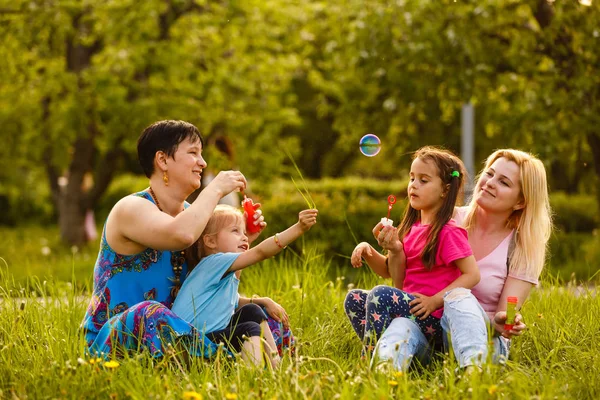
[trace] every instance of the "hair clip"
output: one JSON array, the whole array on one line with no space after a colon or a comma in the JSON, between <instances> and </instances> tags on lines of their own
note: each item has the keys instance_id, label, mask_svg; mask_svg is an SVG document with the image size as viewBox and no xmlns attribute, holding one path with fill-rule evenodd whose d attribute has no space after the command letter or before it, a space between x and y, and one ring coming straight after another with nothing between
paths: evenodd
<instances>
[{"instance_id":1,"label":"hair clip","mask_svg":"<svg viewBox=\"0 0 600 400\"><path fill-rule=\"evenodd\" d=\"M459 171L454 170L453 172L452 170L451 176L454 177L460 177L460 175Z\"/></svg>"}]
</instances>

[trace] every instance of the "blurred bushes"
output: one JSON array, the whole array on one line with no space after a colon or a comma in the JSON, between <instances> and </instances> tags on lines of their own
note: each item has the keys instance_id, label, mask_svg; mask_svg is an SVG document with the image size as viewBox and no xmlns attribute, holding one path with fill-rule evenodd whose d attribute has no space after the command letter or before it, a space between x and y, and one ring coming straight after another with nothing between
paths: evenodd
<instances>
[{"instance_id":1,"label":"blurred bushes","mask_svg":"<svg viewBox=\"0 0 600 400\"><path fill-rule=\"evenodd\" d=\"M119 200L128 195L146 189L149 185L149 179L143 175L123 174L113 180L95 210L96 219L99 223L103 223L112 208Z\"/></svg>"},{"instance_id":2,"label":"blurred bushes","mask_svg":"<svg viewBox=\"0 0 600 400\"><path fill-rule=\"evenodd\" d=\"M318 224L301 240L313 242L330 256L338 255L341 264L350 265L343 257L349 257L357 242L366 241L376 246L371 230L380 219L387 215L387 195L394 194L398 200L392 209L391 217L397 225L402 216L406 203L406 180L384 181L351 177L336 179L330 178L317 181L306 181L306 185L319 210ZM550 251L547 272L568 280L574 272L579 280L595 275L600 266L600 237L596 236L595 228L598 222L598 209L595 197L587 195L569 195L558 191L550 196L554 214L555 230L550 240ZM265 235L270 235L283 230L296 222L299 211L309 207L291 180L275 180L271 182L251 181L248 193L255 201L261 202L268 225ZM22 198L17 207L11 204L0 220L0 225L26 221L42 223L53 219L48 193ZM148 179L144 176L125 174L114 179L95 211L99 230L113 205L126 195L142 190L148 186ZM9 201L7 196L0 196L0 203ZM303 182L296 183L303 188ZM292 247L301 245L297 243Z\"/></svg>"},{"instance_id":3,"label":"blurred bushes","mask_svg":"<svg viewBox=\"0 0 600 400\"><path fill-rule=\"evenodd\" d=\"M397 181L385 182L354 178L342 179L330 179L317 182L307 182L307 186L319 210L318 224L305 235L304 240L314 242L328 254L340 256L340 263L349 265L349 261L341 258L350 256L353 249L358 242L366 241L378 248L371 231L377 222L387 214L387 196L394 193L399 200L394 206L391 217L396 226L401 219L406 203L406 182ZM595 233L597 210L596 199L592 196L578 195L570 196L563 193L551 194L551 202L555 219L555 230L550 240L547 273L568 280L574 272L577 279L586 279L594 275L600 266L600 239ZM300 210L307 208L307 204L292 182L279 182L255 186L255 199L262 202L265 216L268 223L266 235L270 235L283 230L297 221L297 215Z\"/></svg>"},{"instance_id":4,"label":"blurred bushes","mask_svg":"<svg viewBox=\"0 0 600 400\"><path fill-rule=\"evenodd\" d=\"M596 228L598 221L598 206L596 198L590 195L568 195L562 192L551 193L550 200L554 215L554 222L557 229L564 232L591 232Z\"/></svg>"},{"instance_id":5,"label":"blurred bushes","mask_svg":"<svg viewBox=\"0 0 600 400\"><path fill-rule=\"evenodd\" d=\"M361 241L368 241L375 245L371 231L381 218L387 216L387 197L392 193L399 199L394 206L390 217L397 223L400 219L406 204L406 181L379 181L356 178L344 178L342 179L325 179L321 181L307 181L306 185L319 211L318 223L305 235L304 240L316 242L319 248L332 254L349 256L357 243ZM256 200L261 201L264 214L268 223L267 236L282 231L296 222L299 212L309 206L292 182L278 181L272 183L254 187Z\"/></svg>"}]
</instances>

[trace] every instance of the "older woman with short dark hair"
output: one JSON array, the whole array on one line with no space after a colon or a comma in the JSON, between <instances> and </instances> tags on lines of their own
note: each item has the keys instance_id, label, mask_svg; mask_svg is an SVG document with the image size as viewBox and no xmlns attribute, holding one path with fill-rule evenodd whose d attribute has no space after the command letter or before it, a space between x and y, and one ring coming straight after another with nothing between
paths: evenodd
<instances>
[{"instance_id":1,"label":"older woman with short dark hair","mask_svg":"<svg viewBox=\"0 0 600 400\"><path fill-rule=\"evenodd\" d=\"M210 356L216 348L215 344L205 341L192 326L172 313L170 309L182 281L188 272L183 251L198 239L218 202L224 196L233 191L245 188L246 180L240 171L221 171L190 205L185 200L191 193L200 188L202 172L207 165L202 155L204 141L197 128L188 122L167 120L156 122L145 129L138 140L138 157L143 170L150 181L148 189L122 198L110 211L103 230L99 252L94 271L93 293L82 324L90 353L107 356L129 351L147 350L154 356L164 355L168 346L182 341L192 355Z\"/></svg>"}]
</instances>

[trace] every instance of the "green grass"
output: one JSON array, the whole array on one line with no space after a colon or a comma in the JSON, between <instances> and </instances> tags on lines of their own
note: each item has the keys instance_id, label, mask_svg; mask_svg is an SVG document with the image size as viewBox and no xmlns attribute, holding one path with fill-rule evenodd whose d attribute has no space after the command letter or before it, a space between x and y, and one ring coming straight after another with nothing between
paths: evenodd
<instances>
[{"instance_id":1,"label":"green grass","mask_svg":"<svg viewBox=\"0 0 600 400\"><path fill-rule=\"evenodd\" d=\"M76 282L80 290L89 289L93 275L93 269L99 249L99 239L80 248L65 245L61 242L58 228L54 226L49 227L33 226L26 226L15 229L0 226L0 267L7 267L10 272L11 279L28 290L36 290L36 286L32 279L34 277L44 280L52 279L61 286L68 282Z\"/></svg>"},{"instance_id":2,"label":"green grass","mask_svg":"<svg viewBox=\"0 0 600 400\"><path fill-rule=\"evenodd\" d=\"M199 393L205 398L271 399L340 398L373 399L399 398L460 399L565 398L592 399L600 396L600 297L587 293L577 296L567 287L553 287L547 282L533 292L522 311L530 329L514 342L510 359L505 368L486 364L483 374L470 377L461 376L452 357L444 355L428 368L417 368L404 375L371 371L366 362L360 360L360 345L343 313L343 300L349 284L367 288L382 282L364 268L350 278L343 276L347 271L332 266L326 259L309 248L300 259L289 251L243 272L240 290L247 295L269 295L285 307L290 314L292 327L299 343L296 355L292 358L286 357L280 369L274 372L250 369L231 360L220 358L211 362L194 358L188 365L176 354L155 361L144 354L120 360L118 368L110 369L101 364L91 363L84 353L84 344L77 329L84 313L87 297L81 297L81 289L90 285L92 261L87 264L86 281L68 284L56 279L41 280L30 277L27 290L13 279L13 271L20 268L18 255L0 268L0 294L3 298L0 308L0 398L129 398L140 399L153 398L182 399L185 391ZM60 277L78 271L78 253L70 256L57 252L56 258L48 262L47 269L54 271L65 267L67 272L56 273ZM38 246L35 239L30 249Z\"/></svg>"}]
</instances>

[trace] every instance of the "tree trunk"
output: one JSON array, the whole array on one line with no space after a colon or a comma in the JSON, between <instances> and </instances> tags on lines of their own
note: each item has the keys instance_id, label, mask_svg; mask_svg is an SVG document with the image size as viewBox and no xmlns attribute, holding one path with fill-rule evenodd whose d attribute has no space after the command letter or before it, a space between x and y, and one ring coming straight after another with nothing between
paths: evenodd
<instances>
[{"instance_id":1,"label":"tree trunk","mask_svg":"<svg viewBox=\"0 0 600 400\"><path fill-rule=\"evenodd\" d=\"M87 126L79 132L72 146L72 158L69 166L67 186L59 187L58 178L61 173L53 162L51 143L47 143L44 160L56 209L58 210L60 234L64 242L73 245L80 245L86 243L85 218L88 210L93 210L101 196L106 190L116 170L117 162L122 154L122 143L125 137L125 133L116 137L112 144L112 149L106 152L100 160L96 159L96 139L101 133L99 117L96 112L94 97L81 110L87 119ZM87 16L92 11L91 7L86 7L72 17L73 32L66 40L66 51L65 55L66 69L77 76L79 91L84 94L89 84L86 80L84 72L90 67L93 57L103 49L103 38L98 38L91 44L80 39L92 32L91 21ZM169 6L159 17L160 33L158 41L168 40L170 27L182 16L193 11L204 11L192 0L187 0L183 4L168 2ZM86 191L82 185L85 174L94 172L94 186ZM44 128L48 130L48 123L50 115L49 98L41 102L44 109ZM145 68L136 75L137 79L147 79ZM133 102L135 94L129 100Z\"/></svg>"},{"instance_id":2,"label":"tree trunk","mask_svg":"<svg viewBox=\"0 0 600 400\"><path fill-rule=\"evenodd\" d=\"M593 157L594 170L598 179L600 180L600 136L594 133L588 133L587 136L587 140L591 150ZM598 211L600 216L600 189L596 188L596 195L598 206Z\"/></svg>"},{"instance_id":3,"label":"tree trunk","mask_svg":"<svg viewBox=\"0 0 600 400\"><path fill-rule=\"evenodd\" d=\"M84 226L86 210L82 209L81 204L81 191L70 191L66 189L60 198L59 205L59 226L62 240L66 243L79 246L84 244L88 241L85 232L85 224Z\"/></svg>"}]
</instances>

